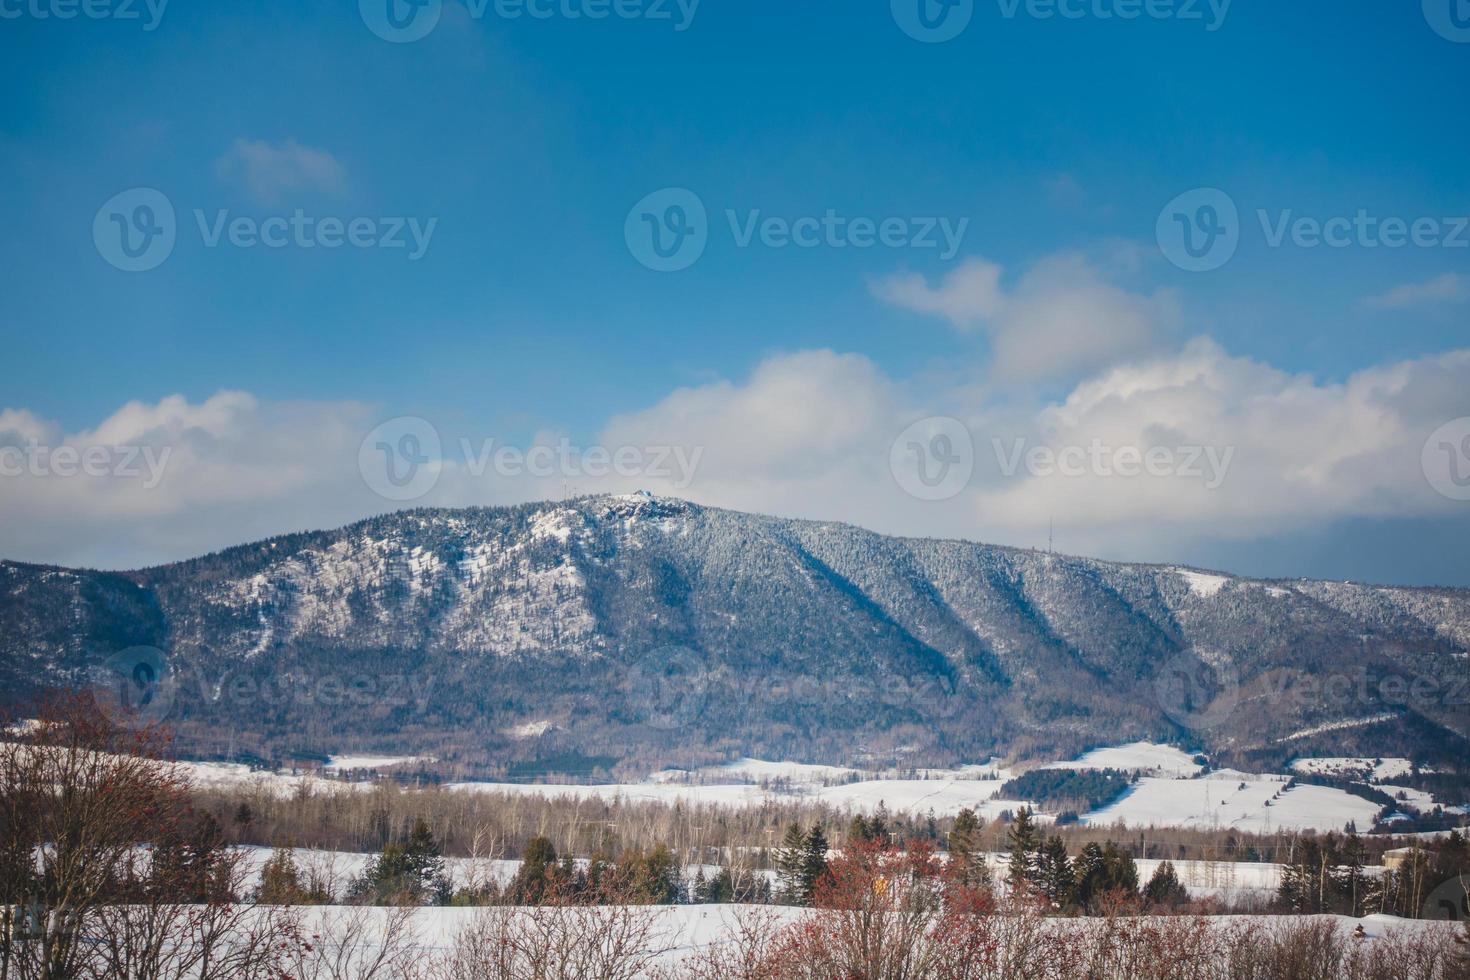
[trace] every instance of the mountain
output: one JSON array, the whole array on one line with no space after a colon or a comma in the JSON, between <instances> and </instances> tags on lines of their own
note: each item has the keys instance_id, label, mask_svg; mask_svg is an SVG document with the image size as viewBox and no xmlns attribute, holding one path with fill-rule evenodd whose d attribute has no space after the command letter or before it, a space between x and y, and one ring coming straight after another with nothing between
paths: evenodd
<instances>
[{"instance_id":1,"label":"mountain","mask_svg":"<svg viewBox=\"0 0 1470 980\"><path fill-rule=\"evenodd\" d=\"M171 672L166 718L190 753L306 756L355 748L431 753L462 770L504 775L701 763L742 755L834 762L939 762L1050 755L1142 738L1172 740L1229 758L1278 761L1294 754L1407 755L1428 764L1457 766L1466 755L1470 590L1383 587L1318 581L1258 581L1173 567L1115 563L965 542L887 537L851 526L769 518L640 494L503 508L404 511L335 530L285 536L166 566L119 574L0 562L0 689L17 705L48 689L86 685L109 655L141 644L160 648Z\"/></svg>"}]
</instances>

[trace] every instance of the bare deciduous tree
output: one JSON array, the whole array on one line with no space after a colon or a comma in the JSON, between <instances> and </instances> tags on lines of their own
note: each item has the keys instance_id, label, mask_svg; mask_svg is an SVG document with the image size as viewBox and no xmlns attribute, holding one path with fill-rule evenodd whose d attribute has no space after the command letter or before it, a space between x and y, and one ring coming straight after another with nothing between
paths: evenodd
<instances>
[{"instance_id":1,"label":"bare deciduous tree","mask_svg":"<svg viewBox=\"0 0 1470 980\"><path fill-rule=\"evenodd\" d=\"M79 931L109 899L109 892L126 873L136 847L154 838L162 828L179 825L189 808L186 785L177 768L160 761L166 737L155 729L132 732L117 729L95 710L87 697L57 699L46 705L37 724L16 741L0 741L0 825L8 832L0 847L0 863L5 869L4 900L30 908L28 925L18 940L8 931L0 974L28 980L68 980L84 970L87 949Z\"/></svg>"},{"instance_id":2,"label":"bare deciduous tree","mask_svg":"<svg viewBox=\"0 0 1470 980\"><path fill-rule=\"evenodd\" d=\"M604 883L605 893L600 897L611 904L588 905L584 896L549 888L535 907L492 907L478 910L472 922L461 931L450 954L434 965L433 980L635 980L646 976L657 959L669 951L663 928L668 910L631 903L631 895L612 895L613 883Z\"/></svg>"}]
</instances>

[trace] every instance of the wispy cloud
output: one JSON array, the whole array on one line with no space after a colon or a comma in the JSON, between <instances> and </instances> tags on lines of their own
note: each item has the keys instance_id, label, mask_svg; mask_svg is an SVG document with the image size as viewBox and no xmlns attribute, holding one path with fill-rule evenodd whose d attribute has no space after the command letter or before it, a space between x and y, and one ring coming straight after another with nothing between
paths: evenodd
<instances>
[{"instance_id":1,"label":"wispy cloud","mask_svg":"<svg viewBox=\"0 0 1470 980\"><path fill-rule=\"evenodd\" d=\"M1071 174L1062 174L1044 179L1043 184L1049 203L1055 207L1065 209L1078 209L1086 203L1087 195L1079 181Z\"/></svg>"},{"instance_id":2,"label":"wispy cloud","mask_svg":"<svg viewBox=\"0 0 1470 980\"><path fill-rule=\"evenodd\" d=\"M1470 277L1452 273L1448 273L1426 282L1401 285L1382 294L1365 299L1364 304L1373 310L1400 310L1433 305L1470 301Z\"/></svg>"},{"instance_id":3,"label":"wispy cloud","mask_svg":"<svg viewBox=\"0 0 1470 980\"><path fill-rule=\"evenodd\" d=\"M990 339L996 375L1018 380L1071 376L1151 351L1178 318L1177 302L1167 289L1148 294L1133 293L1109 281L1109 276L1084 255L1068 252L1042 259L1025 272L1012 290L1002 286L1002 267L981 258L971 258L932 286L921 274L898 274L869 284L875 297L896 307L945 319L958 330L982 332Z\"/></svg>"},{"instance_id":4,"label":"wispy cloud","mask_svg":"<svg viewBox=\"0 0 1470 980\"><path fill-rule=\"evenodd\" d=\"M276 203L292 191L315 190L335 194L345 193L347 173L338 160L328 151L302 145L291 139L275 145L263 140L248 140L236 139L231 148L216 160L216 174L222 180L244 186L255 198L265 203Z\"/></svg>"}]
</instances>

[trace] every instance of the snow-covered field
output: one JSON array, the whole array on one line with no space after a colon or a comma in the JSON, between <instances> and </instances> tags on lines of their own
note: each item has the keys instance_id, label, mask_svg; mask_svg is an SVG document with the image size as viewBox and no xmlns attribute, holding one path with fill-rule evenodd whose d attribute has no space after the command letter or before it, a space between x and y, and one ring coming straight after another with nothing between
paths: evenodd
<instances>
[{"instance_id":1,"label":"snow-covered field","mask_svg":"<svg viewBox=\"0 0 1470 980\"><path fill-rule=\"evenodd\" d=\"M749 907L723 905L667 906L646 911L656 917L648 949L657 952L656 961L672 965L709 947L731 940L740 917ZM413 909L405 944L411 947L418 958L426 959L449 951L458 935L473 923L483 909L436 907ZM359 956L368 954L383 935L393 910L384 908L307 907L300 910L305 933L318 936L323 944L331 947L334 935L340 935L342 923L365 918ZM1391 932L1444 931L1445 924L1376 915L1358 919L1340 916L1311 917L1335 921L1344 937L1361 926L1365 942L1376 941ZM796 922L811 913L802 909L772 906L761 909L781 924ZM1059 929L1089 928L1098 920L1058 918L1047 920L1048 928ZM1211 919L1222 926L1241 923L1248 916Z\"/></svg>"},{"instance_id":2,"label":"snow-covered field","mask_svg":"<svg viewBox=\"0 0 1470 980\"><path fill-rule=\"evenodd\" d=\"M364 790L371 787L371 782L351 782L324 778L310 774L299 774L253 770L244 764L211 762L181 762L177 764L195 788L228 790L239 789L250 789L281 797L293 795L305 789L324 792Z\"/></svg>"},{"instance_id":3,"label":"snow-covered field","mask_svg":"<svg viewBox=\"0 0 1470 980\"><path fill-rule=\"evenodd\" d=\"M632 784L564 785L492 783L477 782L450 784L449 789L458 792L501 793L561 799L595 799L607 801L713 804L738 807L759 806L768 801L822 803L856 812L874 812L882 803L889 811L952 816L967 806L988 819L1026 804L1022 801L1005 801L997 798L1004 778L970 778L932 774L929 779L876 779L833 785L790 783L764 786L752 783L692 784L652 781Z\"/></svg>"},{"instance_id":4,"label":"snow-covered field","mask_svg":"<svg viewBox=\"0 0 1470 980\"><path fill-rule=\"evenodd\" d=\"M292 858L303 878L318 880L339 896L345 894L352 881L361 876L368 864L376 855L363 853L291 848ZM445 872L455 887L459 888L493 882L503 887L511 881L520 865L518 860L445 857L444 862ZM237 849L244 855L244 872L241 888L245 894L253 893L260 883L262 868L275 851L269 847L243 846Z\"/></svg>"},{"instance_id":5,"label":"snow-covered field","mask_svg":"<svg viewBox=\"0 0 1470 980\"><path fill-rule=\"evenodd\" d=\"M1194 761L1193 755L1173 747L1145 742L1137 742L1121 746L1097 749L1071 761L1051 763L1044 768L1071 769L1113 769L1174 777L1188 777L1199 773L1202 767Z\"/></svg>"},{"instance_id":6,"label":"snow-covered field","mask_svg":"<svg viewBox=\"0 0 1470 980\"><path fill-rule=\"evenodd\" d=\"M884 774L847 767L747 759L690 771L665 770L639 782L593 785L483 782L448 783L449 791L563 799L756 807L769 802L824 804L840 810L872 813L881 805L893 812L946 817L968 807L989 821L1031 802L1000 797L1001 789L1014 774L994 764ZM1049 763L1046 768L1123 770L1140 774L1139 781L1120 800L1081 817L1086 824L1234 829L1253 832L1313 830L1340 831L1351 821L1361 833L1370 830L1380 810L1373 802L1335 788L1301 785L1287 789L1288 776L1220 770L1205 774L1192 753L1170 746L1138 742L1091 751L1074 760ZM359 791L372 787L370 782L349 782L314 775L252 771L240 764L182 763L195 785L208 788L248 787L282 796L304 791ZM1437 804L1430 794L1391 782L1410 773L1405 759L1308 758L1295 760L1292 769L1303 774L1333 774L1365 779L1397 799L1403 812L1431 812ZM376 768L412 760L402 757L355 756L333 758L341 769Z\"/></svg>"},{"instance_id":7,"label":"snow-covered field","mask_svg":"<svg viewBox=\"0 0 1470 980\"><path fill-rule=\"evenodd\" d=\"M1215 897L1225 899L1257 898L1268 899L1276 894L1280 884L1281 866L1267 863L1177 860L1173 862L1180 880L1194 898ZM300 873L325 883L334 894L342 895L373 858L372 854L294 848L291 853ZM512 880L520 864L519 860L448 857L444 859L445 871L456 888L493 882L503 887ZM241 847L245 869L242 890L248 894L258 887L262 868L273 852L269 847ZM997 880L1005 880L1009 858L1003 854L988 854L985 858ZM1137 861L1141 881L1147 881L1161 861L1142 859ZM708 878L720 869L704 865L703 870ZM686 869L686 877L692 880L697 868L693 866Z\"/></svg>"},{"instance_id":8,"label":"snow-covered field","mask_svg":"<svg viewBox=\"0 0 1470 980\"><path fill-rule=\"evenodd\" d=\"M329 757L326 767L329 771L340 772L349 772L357 770L379 770L397 766L418 763L430 763L438 761L432 757L416 756L390 756L343 755Z\"/></svg>"},{"instance_id":9,"label":"snow-covered field","mask_svg":"<svg viewBox=\"0 0 1470 980\"><path fill-rule=\"evenodd\" d=\"M1125 824L1137 827L1153 825L1215 829L1233 829L1258 833L1301 830L1342 830L1351 820L1362 833L1371 827L1380 809L1376 804L1338 789L1304 785L1287 788L1288 777L1222 773L1201 779L1173 779L1145 776L1117 802L1084 816L1081 821L1095 825Z\"/></svg>"}]
</instances>

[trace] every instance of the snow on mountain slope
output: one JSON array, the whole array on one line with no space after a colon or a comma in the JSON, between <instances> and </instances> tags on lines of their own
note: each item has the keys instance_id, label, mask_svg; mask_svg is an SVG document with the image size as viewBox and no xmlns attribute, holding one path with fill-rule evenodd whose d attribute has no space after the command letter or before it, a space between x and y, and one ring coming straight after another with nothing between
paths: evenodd
<instances>
[{"instance_id":1,"label":"snow on mountain slope","mask_svg":"<svg viewBox=\"0 0 1470 980\"><path fill-rule=\"evenodd\" d=\"M1403 758L1380 758L1376 759L1362 758L1317 757L1313 758L1300 758L1292 761L1291 770L1311 774L1343 776L1379 783L1401 778L1410 774L1413 768L1411 761Z\"/></svg>"},{"instance_id":2,"label":"snow on mountain slope","mask_svg":"<svg viewBox=\"0 0 1470 980\"><path fill-rule=\"evenodd\" d=\"M1177 574L1186 581L1193 593L1197 596L1204 598L1209 598L1216 595L1231 580L1224 576L1206 574L1189 570L1177 569Z\"/></svg>"},{"instance_id":3,"label":"snow on mountain slope","mask_svg":"<svg viewBox=\"0 0 1470 980\"><path fill-rule=\"evenodd\" d=\"M965 542L886 537L853 527L740 514L667 498L632 495L489 509L405 511L334 530L290 535L163 567L118 575L0 563L0 691L22 700L43 687L75 684L110 653L135 645L163 647L182 679L171 720L200 745L231 730L286 752L372 743L373 754L463 756L474 766L517 760L541 767L538 755L635 758L642 772L739 754L876 767L988 758L1025 743L1031 758L1060 758L1098 744L1164 739L1233 746L1270 745L1294 732L1330 732L1335 740L1372 739L1371 725L1340 736L1331 726L1368 718L1398 719L1419 748L1452 758L1470 729L1466 708L1443 700L1392 706L1374 689L1343 704L1298 697L1292 686L1346 669L1427 680L1446 691L1470 651L1470 591L1384 588L1330 583L1265 583L1173 567L1126 564ZM1164 680L1209 678L1223 672L1240 689L1217 724L1190 729L1195 706L1170 703ZM1372 754L1368 745L1342 744L1333 754ZM354 692L353 698L323 696L322 684Z\"/></svg>"}]
</instances>

